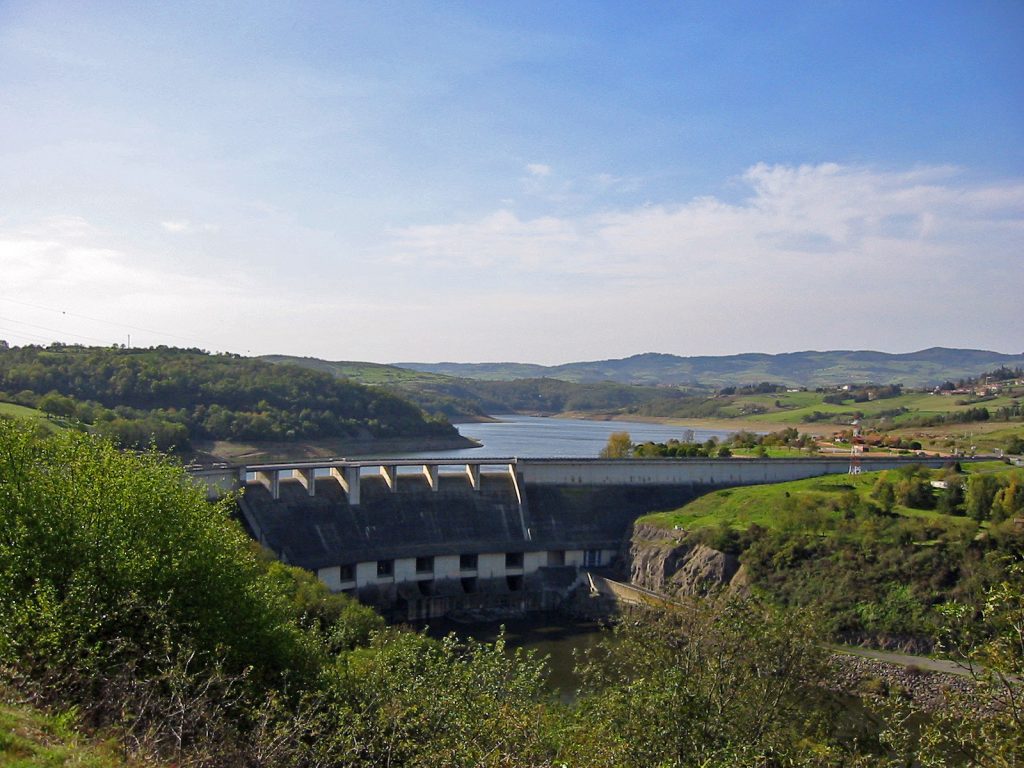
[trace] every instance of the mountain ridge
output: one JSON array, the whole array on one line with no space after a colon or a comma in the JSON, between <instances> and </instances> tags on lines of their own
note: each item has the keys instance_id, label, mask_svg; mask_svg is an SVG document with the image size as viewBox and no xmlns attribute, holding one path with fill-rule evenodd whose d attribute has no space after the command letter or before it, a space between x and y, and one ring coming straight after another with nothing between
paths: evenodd
<instances>
[{"instance_id":1,"label":"mountain ridge","mask_svg":"<svg viewBox=\"0 0 1024 768\"><path fill-rule=\"evenodd\" d=\"M947 379L965 378L999 366L1024 367L1024 353L1015 355L987 350L935 346L907 353L892 353L873 350L808 350L780 353L751 352L720 356L680 356L667 353L645 352L622 358L574 362L550 366L514 362L482 363L431 363L401 362L391 364L396 368L463 378L505 381L529 378L552 378L575 383L609 382L655 386L673 386L699 384L707 386L741 385L767 380L794 386L822 386L856 382L898 383L914 387L936 385Z\"/></svg>"}]
</instances>

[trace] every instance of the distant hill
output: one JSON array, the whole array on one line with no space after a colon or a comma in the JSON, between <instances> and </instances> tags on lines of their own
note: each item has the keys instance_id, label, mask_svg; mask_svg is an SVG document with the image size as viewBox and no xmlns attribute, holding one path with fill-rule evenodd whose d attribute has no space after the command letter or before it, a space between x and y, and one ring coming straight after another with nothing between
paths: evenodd
<instances>
[{"instance_id":1,"label":"distant hill","mask_svg":"<svg viewBox=\"0 0 1024 768\"><path fill-rule=\"evenodd\" d=\"M641 387L611 382L573 382L551 377L531 377L497 380L465 378L372 363L343 361L327 361L314 358L271 355L260 358L266 361L300 366L332 374L337 377L365 384L384 387L415 403L427 413L439 415L453 421L467 421L487 419L489 414L512 413L536 413L551 414L572 411L599 412L614 412L667 401L675 404L686 395L678 388Z\"/></svg>"},{"instance_id":2,"label":"distant hill","mask_svg":"<svg viewBox=\"0 0 1024 768\"><path fill-rule=\"evenodd\" d=\"M705 356L683 357L668 354L644 353L621 359L571 363L555 366L530 365L517 363L396 363L395 367L421 372L481 380L506 381L528 378L552 378L575 383L613 382L630 385L721 387L767 381L794 386L816 387L855 382L898 383L908 387L921 387L972 376L1001 366L1016 367L1024 365L1024 354L1013 355L981 350L934 347L916 352L896 354L873 351L808 351L778 354L751 353L725 356Z\"/></svg>"}]
</instances>

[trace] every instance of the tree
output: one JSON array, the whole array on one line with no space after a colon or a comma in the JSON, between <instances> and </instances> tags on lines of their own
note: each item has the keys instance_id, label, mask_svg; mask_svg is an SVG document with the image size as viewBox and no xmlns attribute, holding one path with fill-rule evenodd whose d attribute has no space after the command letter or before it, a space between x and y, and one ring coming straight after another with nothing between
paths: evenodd
<instances>
[{"instance_id":1,"label":"tree","mask_svg":"<svg viewBox=\"0 0 1024 768\"><path fill-rule=\"evenodd\" d=\"M960 764L1009 768L1024 762L1024 649L1024 563L1013 562L1006 565L1002 579L988 590L980 607L956 602L944 607L946 622L940 642L945 651L965 666L979 684L977 694L968 701L954 695L948 705L936 711L926 727L920 765L946 765L948 756L954 754L961 756Z\"/></svg>"},{"instance_id":2,"label":"tree","mask_svg":"<svg viewBox=\"0 0 1024 768\"><path fill-rule=\"evenodd\" d=\"M550 745L544 742L544 662L521 650L507 654L502 638L493 644L461 643L453 634L438 642L423 635L389 629L376 635L372 647L359 649L341 658L334 674L328 675L326 697L335 716L325 737L326 754L315 764L370 767L382 766L480 766L551 765Z\"/></svg>"},{"instance_id":3,"label":"tree","mask_svg":"<svg viewBox=\"0 0 1024 768\"><path fill-rule=\"evenodd\" d=\"M963 515L962 505L964 501L964 495L962 479L957 475L951 475L946 478L947 488L939 497L937 505L938 511L944 514L955 515Z\"/></svg>"},{"instance_id":4,"label":"tree","mask_svg":"<svg viewBox=\"0 0 1024 768\"><path fill-rule=\"evenodd\" d=\"M968 479L964 505L966 515L980 522L990 518L993 499L1001 487L998 478L992 475L984 474L973 475Z\"/></svg>"},{"instance_id":5,"label":"tree","mask_svg":"<svg viewBox=\"0 0 1024 768\"><path fill-rule=\"evenodd\" d=\"M1009 482L996 493L993 499L991 507L991 518L994 523L1024 515L1024 484L1019 476L1015 475L1010 478Z\"/></svg>"},{"instance_id":6,"label":"tree","mask_svg":"<svg viewBox=\"0 0 1024 768\"><path fill-rule=\"evenodd\" d=\"M599 458L609 458L613 459L628 458L632 453L633 446L629 432L613 432L609 437L606 445L599 453Z\"/></svg>"},{"instance_id":7,"label":"tree","mask_svg":"<svg viewBox=\"0 0 1024 768\"><path fill-rule=\"evenodd\" d=\"M613 638L588 654L581 668L583 685L568 745L568 765L651 766L730 765L790 765L807 749L797 724L804 722L807 685L822 679L825 656L818 623L807 613L784 614L755 599L721 596L639 613L616 625Z\"/></svg>"},{"instance_id":8,"label":"tree","mask_svg":"<svg viewBox=\"0 0 1024 768\"><path fill-rule=\"evenodd\" d=\"M904 477L898 481L894 489L897 501L902 505L918 509L930 509L935 506L934 493L927 476L917 474Z\"/></svg>"},{"instance_id":9,"label":"tree","mask_svg":"<svg viewBox=\"0 0 1024 768\"><path fill-rule=\"evenodd\" d=\"M39 399L38 405L38 409L51 416L64 417L70 417L75 414L76 406L74 400L55 392L50 392Z\"/></svg>"}]
</instances>

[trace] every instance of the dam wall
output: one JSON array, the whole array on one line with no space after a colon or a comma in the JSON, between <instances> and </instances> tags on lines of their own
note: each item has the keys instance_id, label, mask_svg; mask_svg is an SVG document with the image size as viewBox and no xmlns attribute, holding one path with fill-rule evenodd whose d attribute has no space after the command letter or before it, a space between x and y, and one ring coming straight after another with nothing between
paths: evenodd
<instances>
[{"instance_id":1,"label":"dam wall","mask_svg":"<svg viewBox=\"0 0 1024 768\"><path fill-rule=\"evenodd\" d=\"M403 466L366 461L338 466L282 465L237 467L230 470L239 490L238 511L253 535L285 562L311 570L332 590L347 592L396 619L424 619L461 611L492 609L526 610L555 607L588 569L615 566L634 519L650 512L675 509L707 491L738 485L775 482L850 471L849 459L489 460L476 465L410 462ZM942 464L946 460L863 459L863 469L886 469L910 463ZM224 469L206 479L223 489L227 476Z\"/></svg>"},{"instance_id":2,"label":"dam wall","mask_svg":"<svg viewBox=\"0 0 1024 768\"><path fill-rule=\"evenodd\" d=\"M674 485L713 486L730 486L784 482L822 475L848 473L850 466L850 455L804 458L767 458L759 459L737 458L635 459L520 459L517 463L517 470L527 485L541 484L601 486ZM865 457L861 454L861 463L865 471L891 469L910 464L922 464L928 466L943 466L949 459L890 457Z\"/></svg>"},{"instance_id":3,"label":"dam wall","mask_svg":"<svg viewBox=\"0 0 1024 768\"><path fill-rule=\"evenodd\" d=\"M352 505L342 485L329 478L319 479L313 497L298 480L281 480L277 500L261 482L248 483L239 500L239 510L254 536L286 562L314 571L329 588L354 595L395 619L424 619L461 611L504 609L519 611L554 607L574 584L581 568L608 566L615 560L633 519L656 506L670 509L693 497L689 489L651 488L640 489L539 486L520 493L511 474L482 472L477 491L466 476L439 476L435 491L426 477L401 477L394 492L380 477L363 477L359 505Z\"/></svg>"}]
</instances>

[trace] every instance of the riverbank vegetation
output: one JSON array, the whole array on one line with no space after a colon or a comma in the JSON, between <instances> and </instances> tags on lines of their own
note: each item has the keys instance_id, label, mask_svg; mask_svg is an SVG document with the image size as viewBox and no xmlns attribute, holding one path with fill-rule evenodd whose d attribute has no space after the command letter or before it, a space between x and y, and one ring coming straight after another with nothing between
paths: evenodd
<instances>
[{"instance_id":1,"label":"riverbank vegetation","mask_svg":"<svg viewBox=\"0 0 1024 768\"><path fill-rule=\"evenodd\" d=\"M813 610L783 608L756 596L688 604L684 609L620 622L615 639L583 661L583 688L574 704L561 704L544 686L542 660L492 644L439 640L390 626L345 596L329 594L313 577L263 556L232 519L230 500L211 506L174 462L157 453L122 453L104 439L67 429L47 438L27 424L0 418L0 690L6 702L0 712L0 764L232 766L735 766L823 766L938 764L952 744L967 758L982 750L1010 764L1021 755L1021 731L1011 729L1020 712L985 694L934 740L904 732L901 718L884 716L853 735L835 714L840 704L821 684L828 675L819 642L827 627ZM950 630L985 627L983 634L953 633L967 653L985 649L989 668L1020 675L1021 580L1007 569L1004 581L989 585L981 602L965 604Z\"/></svg>"}]
</instances>

